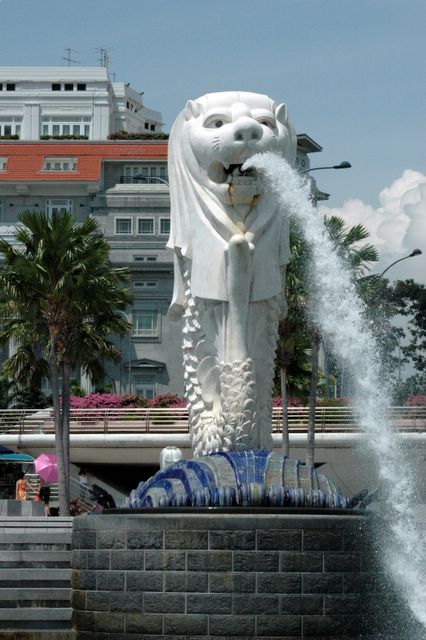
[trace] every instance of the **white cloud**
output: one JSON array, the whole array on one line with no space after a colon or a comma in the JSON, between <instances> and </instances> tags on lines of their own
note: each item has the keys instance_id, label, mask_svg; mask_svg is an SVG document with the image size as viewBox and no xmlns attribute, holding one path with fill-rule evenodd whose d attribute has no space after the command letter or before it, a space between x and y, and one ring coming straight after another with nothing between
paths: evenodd
<instances>
[{"instance_id":1,"label":"white cloud","mask_svg":"<svg viewBox=\"0 0 426 640\"><path fill-rule=\"evenodd\" d=\"M360 223L369 231L370 235L369 241L376 246L380 254L380 262L375 265L371 272L379 272L383 270L394 261L407 255L416 248L423 250L423 255L406 260L396 265L387 274L391 280L398 279L413 278L418 281L426 283L426 176L419 172L408 169L388 187L382 190L379 196L380 207L376 208L358 199L347 200L340 208L320 207L328 216L333 215L341 216L349 226Z\"/></svg>"}]
</instances>

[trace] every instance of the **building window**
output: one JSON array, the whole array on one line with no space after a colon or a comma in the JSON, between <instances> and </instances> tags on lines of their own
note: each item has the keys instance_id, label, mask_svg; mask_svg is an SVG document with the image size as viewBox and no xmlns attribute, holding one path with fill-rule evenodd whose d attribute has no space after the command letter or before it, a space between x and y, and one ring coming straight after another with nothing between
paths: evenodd
<instances>
[{"instance_id":1,"label":"building window","mask_svg":"<svg viewBox=\"0 0 426 640\"><path fill-rule=\"evenodd\" d=\"M64 86L64 90L67 91L73 91L74 87L75 86L71 83L65 83Z\"/></svg>"},{"instance_id":2,"label":"building window","mask_svg":"<svg viewBox=\"0 0 426 640\"><path fill-rule=\"evenodd\" d=\"M154 218L151 218L145 217L143 218L138 218L138 234L141 235L154 235L155 232L154 227Z\"/></svg>"},{"instance_id":3,"label":"building window","mask_svg":"<svg viewBox=\"0 0 426 640\"><path fill-rule=\"evenodd\" d=\"M86 84L84 83L77 83L77 91L86 91Z\"/></svg>"},{"instance_id":4,"label":"building window","mask_svg":"<svg viewBox=\"0 0 426 640\"><path fill-rule=\"evenodd\" d=\"M135 375L133 379L134 381L134 391L136 395L142 396L148 400L152 400L155 395L155 376L139 376Z\"/></svg>"},{"instance_id":5,"label":"building window","mask_svg":"<svg viewBox=\"0 0 426 640\"><path fill-rule=\"evenodd\" d=\"M16 87L17 86L13 83L7 83L6 86L6 90L9 91L15 91Z\"/></svg>"},{"instance_id":6,"label":"building window","mask_svg":"<svg viewBox=\"0 0 426 640\"><path fill-rule=\"evenodd\" d=\"M46 201L46 213L50 218L54 214L60 214L73 211L73 204L72 200L62 199L52 199Z\"/></svg>"},{"instance_id":7,"label":"building window","mask_svg":"<svg viewBox=\"0 0 426 640\"><path fill-rule=\"evenodd\" d=\"M91 125L91 116L42 116L42 136L62 136L69 135L90 137Z\"/></svg>"},{"instance_id":8,"label":"building window","mask_svg":"<svg viewBox=\"0 0 426 640\"><path fill-rule=\"evenodd\" d=\"M132 218L128 217L115 217L115 235L132 235L133 231L132 230Z\"/></svg>"},{"instance_id":9,"label":"building window","mask_svg":"<svg viewBox=\"0 0 426 640\"><path fill-rule=\"evenodd\" d=\"M150 130L153 131L155 131L155 124L151 124L150 126Z\"/></svg>"},{"instance_id":10,"label":"building window","mask_svg":"<svg viewBox=\"0 0 426 640\"><path fill-rule=\"evenodd\" d=\"M11 116L2 116L0 119L0 136L20 135L22 119L23 118Z\"/></svg>"},{"instance_id":11,"label":"building window","mask_svg":"<svg viewBox=\"0 0 426 640\"><path fill-rule=\"evenodd\" d=\"M138 262L149 262L153 263L154 262L158 262L158 256L156 255L134 255L133 257L133 261Z\"/></svg>"},{"instance_id":12,"label":"building window","mask_svg":"<svg viewBox=\"0 0 426 640\"><path fill-rule=\"evenodd\" d=\"M136 337L159 337L159 315L157 310L140 310L138 311L133 311L132 316L132 335Z\"/></svg>"},{"instance_id":13,"label":"building window","mask_svg":"<svg viewBox=\"0 0 426 640\"><path fill-rule=\"evenodd\" d=\"M155 288L158 286L158 282L153 280L135 280L133 283L133 287L136 289L151 288L149 289Z\"/></svg>"},{"instance_id":14,"label":"building window","mask_svg":"<svg viewBox=\"0 0 426 640\"><path fill-rule=\"evenodd\" d=\"M147 122L144 123L144 128L148 130L149 128L149 123Z\"/></svg>"},{"instance_id":15,"label":"building window","mask_svg":"<svg viewBox=\"0 0 426 640\"><path fill-rule=\"evenodd\" d=\"M51 87L52 91L60 91L61 89L61 84L59 83L52 83Z\"/></svg>"},{"instance_id":16,"label":"building window","mask_svg":"<svg viewBox=\"0 0 426 640\"><path fill-rule=\"evenodd\" d=\"M160 218L160 235L169 235L170 233L170 218Z\"/></svg>"},{"instance_id":17,"label":"building window","mask_svg":"<svg viewBox=\"0 0 426 640\"><path fill-rule=\"evenodd\" d=\"M62 158L56 157L51 157L49 158L45 158L43 166L43 171L56 172L69 172L76 171L77 165L77 158L63 157Z\"/></svg>"},{"instance_id":18,"label":"building window","mask_svg":"<svg viewBox=\"0 0 426 640\"><path fill-rule=\"evenodd\" d=\"M7 170L7 166L8 158L6 157L0 157L0 172L3 172Z\"/></svg>"}]
</instances>

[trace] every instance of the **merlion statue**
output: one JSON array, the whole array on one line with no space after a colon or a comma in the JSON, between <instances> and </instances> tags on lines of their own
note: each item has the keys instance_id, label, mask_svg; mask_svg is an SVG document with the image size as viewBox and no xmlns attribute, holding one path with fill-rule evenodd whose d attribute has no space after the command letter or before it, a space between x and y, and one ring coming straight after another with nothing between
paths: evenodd
<instances>
[{"instance_id":1,"label":"merlion statue","mask_svg":"<svg viewBox=\"0 0 426 640\"><path fill-rule=\"evenodd\" d=\"M265 95L245 92L224 92L208 94L188 103L173 125L169 141L169 173L171 204L171 231L168 246L173 248L175 256L175 284L170 313L184 318L183 341L185 386L189 409L190 434L195 457L219 451L272 448L271 399L278 320L286 311L284 296L285 268L290 259L288 221L271 194L264 191L261 182L253 170L242 171L241 166L254 154L269 151L282 155L292 164L296 155L296 134L288 118L286 105L278 104Z\"/></svg>"}]
</instances>

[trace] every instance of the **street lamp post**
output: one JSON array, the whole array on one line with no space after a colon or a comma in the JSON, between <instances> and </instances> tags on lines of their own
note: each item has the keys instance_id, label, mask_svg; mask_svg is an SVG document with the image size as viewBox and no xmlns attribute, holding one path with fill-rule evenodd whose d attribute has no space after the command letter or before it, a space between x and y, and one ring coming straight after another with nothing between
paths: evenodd
<instances>
[{"instance_id":1,"label":"street lamp post","mask_svg":"<svg viewBox=\"0 0 426 640\"><path fill-rule=\"evenodd\" d=\"M422 255L422 251L420 249L416 248L408 255L397 260L393 262L380 274L379 273L379 277L381 277L392 267L399 262L415 256Z\"/></svg>"},{"instance_id":2,"label":"street lamp post","mask_svg":"<svg viewBox=\"0 0 426 640\"><path fill-rule=\"evenodd\" d=\"M298 172L301 174L308 174L312 171L320 170L341 169L346 169L351 168L352 165L347 161L341 161L339 164L328 166L315 167ZM311 193L311 197L313 205L316 209L317 205L319 191L317 189L315 180L311 177L311 190L313 184L315 188ZM324 366L326 374L326 385L328 389L327 362L327 358L325 350L324 353ZM328 391L327 389L326 394L328 397ZM309 180L309 177L306 178ZM328 200L328 194L327 197Z\"/></svg>"},{"instance_id":3,"label":"street lamp post","mask_svg":"<svg viewBox=\"0 0 426 640\"><path fill-rule=\"evenodd\" d=\"M373 296L377 291L379 282L383 275L396 264L404 260L421 255L422 255L422 251L417 248L413 250L412 249L411 253L401 258L396 260L390 264L379 274L373 274L370 276L366 276L366 278L376 278L376 285L373 290ZM401 384L401 348L398 344L398 380Z\"/></svg>"},{"instance_id":4,"label":"street lamp post","mask_svg":"<svg viewBox=\"0 0 426 640\"><path fill-rule=\"evenodd\" d=\"M131 392L131 355L132 337L132 333L130 329L129 333L128 346L127 344L128 352L127 357L128 361L127 384L129 395ZM121 310L116 310L116 313L119 313L121 315L129 322L130 319L128 314ZM120 364L120 387L121 385L121 372L123 365L123 359ZM123 336L120 336L120 347L122 352Z\"/></svg>"},{"instance_id":5,"label":"street lamp post","mask_svg":"<svg viewBox=\"0 0 426 640\"><path fill-rule=\"evenodd\" d=\"M336 165L320 167L316 167L300 171L301 174L308 173L312 171L318 170L337 169L344 169L351 168L352 165L347 161L343 161Z\"/></svg>"}]
</instances>

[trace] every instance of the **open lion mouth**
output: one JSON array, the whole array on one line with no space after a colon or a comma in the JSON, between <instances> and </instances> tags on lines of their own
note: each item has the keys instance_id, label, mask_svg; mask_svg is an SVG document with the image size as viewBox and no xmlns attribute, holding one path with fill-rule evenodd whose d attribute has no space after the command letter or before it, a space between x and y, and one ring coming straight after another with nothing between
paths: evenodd
<instances>
[{"instance_id":1,"label":"open lion mouth","mask_svg":"<svg viewBox=\"0 0 426 640\"><path fill-rule=\"evenodd\" d=\"M243 171L241 166L245 163L225 165L217 161L211 164L208 170L208 175L211 180L219 184L223 183L234 184L245 184L249 185L254 183L256 181L257 175L255 170L251 168Z\"/></svg>"}]
</instances>

